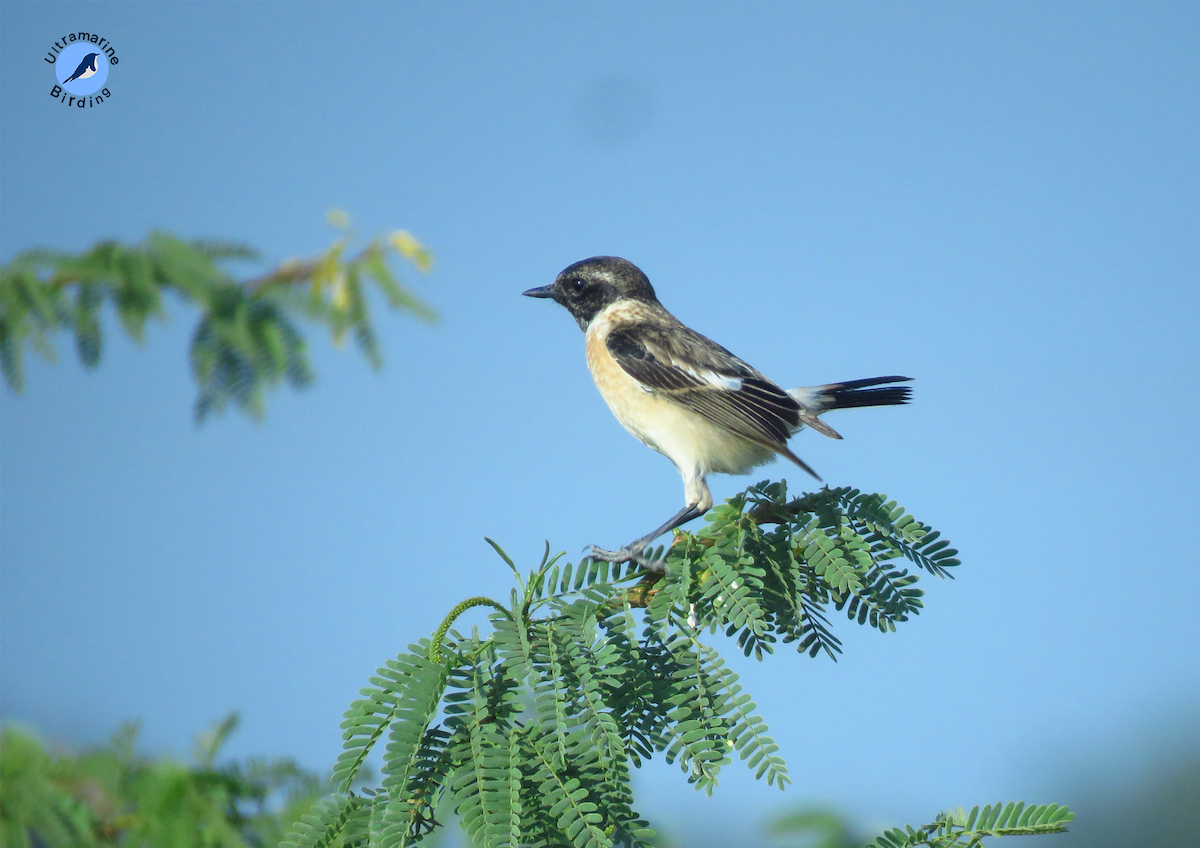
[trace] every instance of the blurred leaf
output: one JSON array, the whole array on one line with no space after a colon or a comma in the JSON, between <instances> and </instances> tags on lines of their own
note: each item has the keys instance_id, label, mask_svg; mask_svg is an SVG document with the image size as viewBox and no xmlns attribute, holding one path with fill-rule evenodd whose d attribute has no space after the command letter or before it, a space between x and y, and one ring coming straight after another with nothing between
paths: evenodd
<instances>
[{"instance_id":1,"label":"blurred leaf","mask_svg":"<svg viewBox=\"0 0 1200 848\"><path fill-rule=\"evenodd\" d=\"M389 239L391 244L399 254L413 262L420 271L427 271L432 267L433 261L432 253L409 232L402 230L397 230L390 234Z\"/></svg>"},{"instance_id":2,"label":"blurred leaf","mask_svg":"<svg viewBox=\"0 0 1200 848\"><path fill-rule=\"evenodd\" d=\"M775 818L768 827L768 835L793 837L781 843L788 848L860 848L865 840L855 837L850 824L844 817L829 809L823 808L806 808L785 813Z\"/></svg>"},{"instance_id":3,"label":"blurred leaf","mask_svg":"<svg viewBox=\"0 0 1200 848\"><path fill-rule=\"evenodd\" d=\"M329 224L339 229L345 230L350 228L351 224L351 220L349 214L343 210L335 208L330 208L326 214L326 219Z\"/></svg>"},{"instance_id":4,"label":"blurred leaf","mask_svg":"<svg viewBox=\"0 0 1200 848\"><path fill-rule=\"evenodd\" d=\"M237 712L231 712L214 726L212 730L202 732L196 736L193 746L193 758L202 769L213 769L219 750L229 735L235 730L239 723L239 716Z\"/></svg>"}]
</instances>

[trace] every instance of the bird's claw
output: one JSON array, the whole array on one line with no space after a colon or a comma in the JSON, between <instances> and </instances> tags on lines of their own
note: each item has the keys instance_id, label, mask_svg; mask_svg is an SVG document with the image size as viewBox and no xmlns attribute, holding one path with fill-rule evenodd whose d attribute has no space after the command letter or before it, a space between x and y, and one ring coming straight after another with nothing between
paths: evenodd
<instances>
[{"instance_id":1,"label":"bird's claw","mask_svg":"<svg viewBox=\"0 0 1200 848\"><path fill-rule=\"evenodd\" d=\"M641 547L635 548L628 546L623 547L615 551L606 550L594 545L590 545L583 550L588 554L588 558L615 563L632 562L650 571L661 572L666 571L666 562L662 559L655 559L645 556Z\"/></svg>"},{"instance_id":2,"label":"bird's claw","mask_svg":"<svg viewBox=\"0 0 1200 848\"><path fill-rule=\"evenodd\" d=\"M641 550L635 550L628 546L623 547L615 551L610 551L599 547L595 545L589 545L583 550L588 554L591 559L617 563L629 561L636 561L637 557L641 555Z\"/></svg>"}]
</instances>

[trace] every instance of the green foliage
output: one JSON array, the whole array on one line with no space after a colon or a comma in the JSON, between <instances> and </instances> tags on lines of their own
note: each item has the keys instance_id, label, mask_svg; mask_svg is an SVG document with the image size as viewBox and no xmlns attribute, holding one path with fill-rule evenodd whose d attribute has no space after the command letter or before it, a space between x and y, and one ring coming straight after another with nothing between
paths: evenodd
<instances>
[{"instance_id":1,"label":"green foliage","mask_svg":"<svg viewBox=\"0 0 1200 848\"><path fill-rule=\"evenodd\" d=\"M215 761L224 740L237 724L233 714L196 740L196 765L190 766L164 761L148 761L135 755L136 725L127 725L115 734L109 747L75 756L48 752L33 736L16 729L6 728L0 736L0 841L5 848L61 848L81 846L154 846L158 848L264 848L279 845L286 825L303 815L327 788L316 775L303 771L292 760L255 760L218 766Z\"/></svg>"},{"instance_id":2,"label":"green foliage","mask_svg":"<svg viewBox=\"0 0 1200 848\"><path fill-rule=\"evenodd\" d=\"M923 845L932 848L979 848L984 838L1014 835L1038 835L1064 832L1074 816L1067 808L1056 805L1042 806L1027 806L1022 803L1008 803L973 808L969 814L960 809L942 813L930 824L919 827L908 826L890 830L866 844L864 848L916 848ZM772 836L800 837L803 848L860 848L865 843L846 818L831 810L819 808L810 808L789 812L775 819L768 830Z\"/></svg>"},{"instance_id":3,"label":"green foliage","mask_svg":"<svg viewBox=\"0 0 1200 848\"><path fill-rule=\"evenodd\" d=\"M785 787L788 771L754 703L713 647L703 642L704 633L733 636L744 653L761 659L782 641L812 656L840 652L829 618L831 609L886 633L921 610L918 571L945 578L959 562L945 541L886 497L832 488L789 500L785 484L763 482L713 510L705 527L695 534L679 532L664 558L667 570L647 573L636 566L584 560L574 565L546 551L539 565L526 575L492 542L518 582L506 604L476 597L457 605L435 634L383 665L344 716L344 751L332 771L336 793L301 821L284 844L290 848L355 845L413 846L440 827L435 814L444 807L458 814L470 838L479 846L569 846L584 848L650 844L655 834L634 808L629 769L656 755L679 765L690 784L711 794L722 768L738 758L770 785ZM384 780L378 790L355 793L350 785L371 751L385 735ZM464 609L490 605L490 633L459 634L451 625Z\"/></svg>"},{"instance_id":4,"label":"green foliage","mask_svg":"<svg viewBox=\"0 0 1200 848\"><path fill-rule=\"evenodd\" d=\"M933 823L915 828L911 826L889 830L868 844L865 848L915 848L922 845L931 848L979 848L984 838L1021 835L1038 835L1064 832L1067 824L1075 818L1068 808L1057 805L1026 805L1020 801L984 806L981 810L977 805L968 814L961 808L940 814Z\"/></svg>"},{"instance_id":5,"label":"green foliage","mask_svg":"<svg viewBox=\"0 0 1200 848\"><path fill-rule=\"evenodd\" d=\"M282 382L299 389L314 380L300 320L323 324L339 347L349 334L374 368L382 363L368 304L368 282L373 282L391 308L403 310L426 322L437 316L398 281L388 262L394 255L426 272L433 257L410 233L399 231L372 239L356 255L346 256L352 236L347 215L334 209L328 219L344 231L327 251L309 260L289 260L265 275L239 283L220 263L257 258L254 250L244 245L206 241L187 242L166 233L152 232L142 244L128 245L106 240L79 255L37 249L22 253L0 271L0 368L9 387L19 393L24 387L24 354L27 347L52 362L57 358L51 337L60 329L73 333L78 359L89 369L100 362L103 347L101 309L111 305L127 335L141 344L148 319L165 317L169 295L198 309L201 315L190 339L189 362L199 389L194 411L198 423L231 403L255 419L263 415L265 390Z\"/></svg>"},{"instance_id":6,"label":"green foliage","mask_svg":"<svg viewBox=\"0 0 1200 848\"><path fill-rule=\"evenodd\" d=\"M845 817L832 810L818 807L809 807L790 811L775 818L768 827L768 834L773 837L799 837L800 841L792 844L802 845L806 848L861 848L865 840L856 837L851 825Z\"/></svg>"},{"instance_id":7,"label":"green foliage","mask_svg":"<svg viewBox=\"0 0 1200 848\"><path fill-rule=\"evenodd\" d=\"M919 577L901 562L939 577L951 577L950 569L958 565L957 552L933 530L881 495L864 493L852 488L825 489L788 500L785 483L760 483L710 512L710 524L694 535L684 535L667 556L668 568L688 567L679 591L664 597L660 603L687 603L692 615L713 632L722 626L746 654L761 659L777 642L792 643L812 656L822 652L835 659L842 646L830 629L829 610L844 612L850 619L888 633L922 608L922 591L915 586Z\"/></svg>"}]
</instances>

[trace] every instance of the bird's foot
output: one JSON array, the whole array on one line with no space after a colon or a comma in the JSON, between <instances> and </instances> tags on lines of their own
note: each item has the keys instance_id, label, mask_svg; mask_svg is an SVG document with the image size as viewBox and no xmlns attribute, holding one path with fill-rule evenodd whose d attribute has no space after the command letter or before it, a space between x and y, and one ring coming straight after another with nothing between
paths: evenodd
<instances>
[{"instance_id":1,"label":"bird's foot","mask_svg":"<svg viewBox=\"0 0 1200 848\"><path fill-rule=\"evenodd\" d=\"M606 550L593 545L584 549L590 559L615 563L632 562L650 571L657 572L666 572L666 564L664 559L654 559L644 555L644 546L634 545L627 545L615 551Z\"/></svg>"}]
</instances>

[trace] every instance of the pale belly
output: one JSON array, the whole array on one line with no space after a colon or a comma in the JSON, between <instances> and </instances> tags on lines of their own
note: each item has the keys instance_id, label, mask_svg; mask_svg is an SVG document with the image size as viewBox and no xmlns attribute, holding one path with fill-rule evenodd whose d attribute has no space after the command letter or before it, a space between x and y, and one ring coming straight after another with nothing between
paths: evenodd
<instances>
[{"instance_id":1,"label":"pale belly","mask_svg":"<svg viewBox=\"0 0 1200 848\"><path fill-rule=\"evenodd\" d=\"M774 451L733 434L701 415L671 400L646 391L614 361L593 327L589 329L586 347L589 367L600 393L619 422L640 441L669 458L681 472L702 477L709 473L743 474L775 457Z\"/></svg>"}]
</instances>

